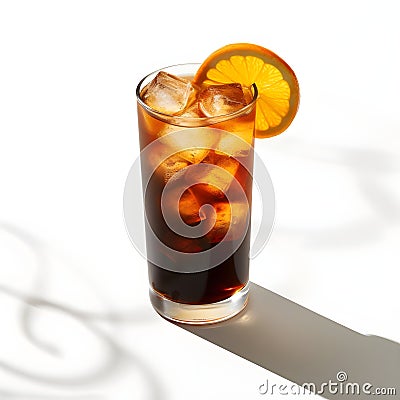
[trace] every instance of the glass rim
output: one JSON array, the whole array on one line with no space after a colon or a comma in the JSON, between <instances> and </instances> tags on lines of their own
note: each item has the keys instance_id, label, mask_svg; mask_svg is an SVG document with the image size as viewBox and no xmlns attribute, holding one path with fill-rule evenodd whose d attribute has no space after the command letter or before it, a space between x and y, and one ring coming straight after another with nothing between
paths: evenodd
<instances>
[{"instance_id":1,"label":"glass rim","mask_svg":"<svg viewBox=\"0 0 400 400\"><path fill-rule=\"evenodd\" d=\"M227 121L247 113L252 110L258 97L258 90L256 85L254 82L250 87L253 91L253 97L250 103L240 109L230 113L218 116L208 117L189 117L163 113L153 109L149 106L141 99L140 95L143 88L142 86L145 81L152 76L157 74L159 72L168 70L174 68L184 67L188 66L195 67L195 66L199 67L202 63L183 63L181 64L174 64L154 71L148 74L140 80L136 88L136 96L138 104L151 115L158 119L171 124L179 126L184 126L188 127L195 126L205 126Z\"/></svg>"}]
</instances>

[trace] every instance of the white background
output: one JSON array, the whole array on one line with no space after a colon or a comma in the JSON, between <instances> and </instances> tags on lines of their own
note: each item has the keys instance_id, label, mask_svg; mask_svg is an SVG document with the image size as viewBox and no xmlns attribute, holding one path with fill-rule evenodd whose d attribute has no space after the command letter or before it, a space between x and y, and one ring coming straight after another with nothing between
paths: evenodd
<instances>
[{"instance_id":1,"label":"white background","mask_svg":"<svg viewBox=\"0 0 400 400\"><path fill-rule=\"evenodd\" d=\"M165 399L258 399L257 387L267 379L279 384L285 380L164 321L155 314L148 303L146 262L133 250L125 231L122 215L122 195L126 175L139 150L134 91L138 80L151 71L171 64L202 61L208 54L227 43L251 42L271 48L294 68L301 86L301 103L298 115L286 134L256 143L257 150L266 163L275 186L277 206L275 231L263 253L251 263L251 280L360 333L375 334L400 342L399 306L400 168L400 127L399 106L400 76L398 7L396 1L301 1L188 2L86 1L13 1L0 1L0 399Z\"/></svg>"}]
</instances>

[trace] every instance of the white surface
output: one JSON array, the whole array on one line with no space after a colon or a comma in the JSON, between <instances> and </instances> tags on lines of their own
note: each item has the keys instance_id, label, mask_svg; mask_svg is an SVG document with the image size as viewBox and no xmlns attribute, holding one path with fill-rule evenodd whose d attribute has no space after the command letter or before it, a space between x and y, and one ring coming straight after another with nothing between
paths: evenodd
<instances>
[{"instance_id":1,"label":"white surface","mask_svg":"<svg viewBox=\"0 0 400 400\"><path fill-rule=\"evenodd\" d=\"M398 94L400 87L398 40L400 36L396 2L319 2L315 1L220 3L212 1L182 5L177 2L142 3L117 1L1 1L0 6L0 280L0 399L204 399L259 399L258 388L267 379L280 385L285 380L170 324L155 315L148 302L146 263L133 249L126 234L122 217L122 191L127 172L138 151L134 89L138 80L149 71L176 63L201 61L212 51L227 43L250 41L270 48L282 56L296 71L301 87L301 105L296 120L285 135L256 144L272 176L276 191L277 213L275 230L264 252L252 262L251 280L350 328L400 341L398 280L400 219L400 127ZM27 306L27 296L37 296L50 302Z\"/></svg>"}]
</instances>

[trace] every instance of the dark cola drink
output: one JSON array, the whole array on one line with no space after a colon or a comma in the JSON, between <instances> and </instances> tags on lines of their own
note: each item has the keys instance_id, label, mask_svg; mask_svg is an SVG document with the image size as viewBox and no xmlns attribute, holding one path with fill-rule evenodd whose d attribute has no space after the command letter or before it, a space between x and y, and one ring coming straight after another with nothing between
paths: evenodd
<instances>
[{"instance_id":1,"label":"dark cola drink","mask_svg":"<svg viewBox=\"0 0 400 400\"><path fill-rule=\"evenodd\" d=\"M248 294L251 202L255 107L256 88L243 88L237 84L201 87L192 84L190 78L193 69L191 65L171 67L162 72L154 73L143 80L138 86L138 115L141 152L141 162L146 221L146 241L151 297L153 305L160 314L172 320L191 323L207 323L225 319L235 314L245 306Z\"/></svg>"}]
</instances>

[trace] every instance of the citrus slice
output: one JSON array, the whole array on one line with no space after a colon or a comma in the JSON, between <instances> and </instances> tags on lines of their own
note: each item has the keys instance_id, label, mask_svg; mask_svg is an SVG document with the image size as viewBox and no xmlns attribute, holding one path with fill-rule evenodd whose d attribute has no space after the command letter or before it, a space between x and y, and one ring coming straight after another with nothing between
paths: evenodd
<instances>
[{"instance_id":1,"label":"citrus slice","mask_svg":"<svg viewBox=\"0 0 400 400\"><path fill-rule=\"evenodd\" d=\"M194 77L193 82L199 85L211 85L233 83L239 83L247 88L256 83L258 94L256 106L255 137L264 138L278 135L288 128L297 113L299 101L299 87L297 79L293 71L286 62L270 50L257 45L245 43L239 43L225 46L211 54L202 64Z\"/></svg>"}]
</instances>

